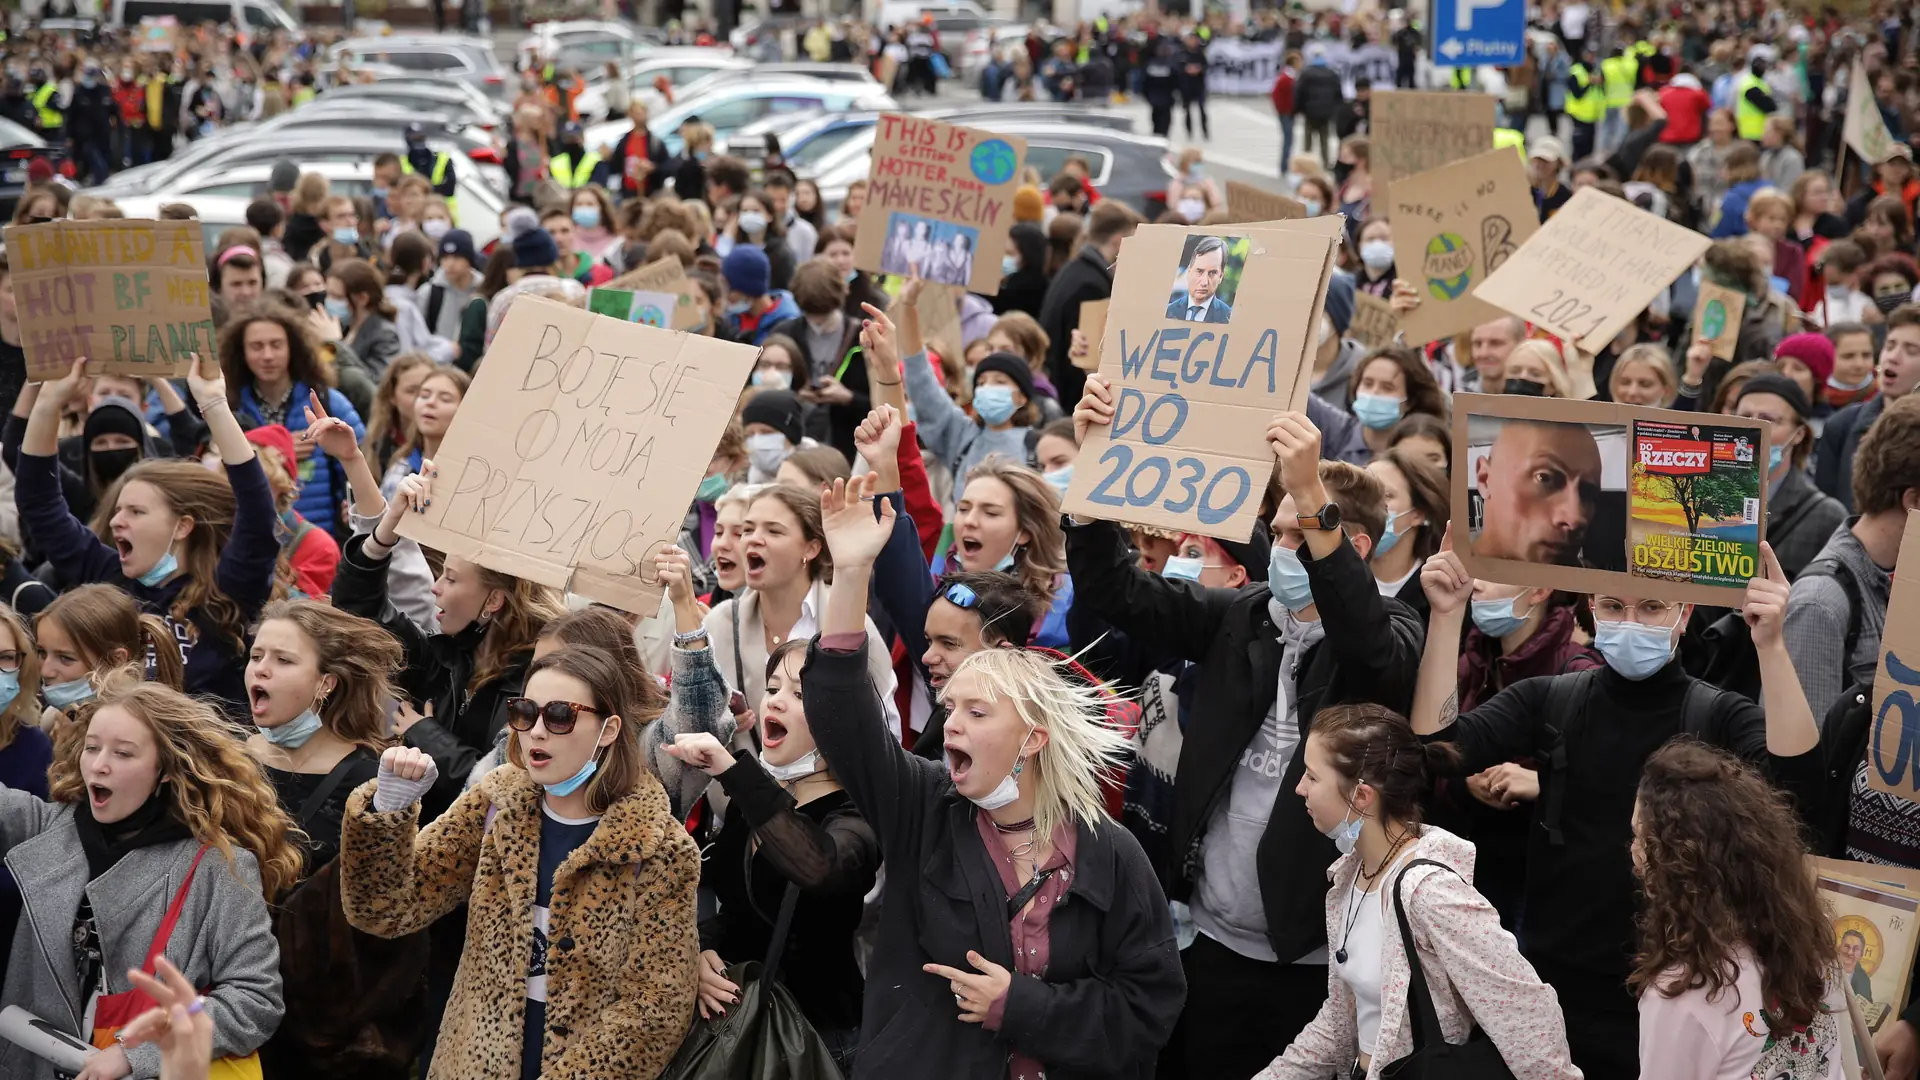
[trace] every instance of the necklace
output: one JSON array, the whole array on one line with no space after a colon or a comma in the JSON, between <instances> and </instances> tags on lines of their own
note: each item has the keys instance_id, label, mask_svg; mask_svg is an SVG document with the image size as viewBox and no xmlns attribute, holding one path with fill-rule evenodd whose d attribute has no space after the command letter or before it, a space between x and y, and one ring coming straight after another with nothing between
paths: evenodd
<instances>
[{"instance_id":1,"label":"necklace","mask_svg":"<svg viewBox=\"0 0 1920 1080\"><path fill-rule=\"evenodd\" d=\"M1410 831L1394 841L1376 869L1371 873L1366 872L1363 861L1349 887L1349 901L1351 908L1340 945L1335 954L1336 962L1343 965L1347 962L1349 955L1346 945L1357 919L1361 904L1365 903L1371 892L1359 892L1358 887L1362 879L1370 883L1379 876L1392 864L1394 856L1413 835ZM1352 903L1357 892L1360 903Z\"/></svg>"},{"instance_id":2,"label":"necklace","mask_svg":"<svg viewBox=\"0 0 1920 1080\"><path fill-rule=\"evenodd\" d=\"M1011 834L1030 831L1035 829L1035 819L1031 817L1022 821L1008 824L1003 824L988 817L996 831L1002 834Z\"/></svg>"}]
</instances>

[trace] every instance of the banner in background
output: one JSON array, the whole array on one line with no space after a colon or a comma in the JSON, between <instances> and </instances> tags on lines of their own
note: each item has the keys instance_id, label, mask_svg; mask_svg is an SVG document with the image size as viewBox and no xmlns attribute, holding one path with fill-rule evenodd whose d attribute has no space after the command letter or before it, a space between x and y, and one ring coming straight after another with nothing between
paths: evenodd
<instances>
[{"instance_id":1,"label":"banner in background","mask_svg":"<svg viewBox=\"0 0 1920 1080\"><path fill-rule=\"evenodd\" d=\"M1284 40L1253 42L1217 36L1208 46L1207 87L1210 94L1263 96L1269 93L1282 65L1285 49ZM1375 87L1392 87L1399 63L1396 51L1389 46L1369 43L1356 49L1344 42L1318 41L1306 45L1304 55L1309 61L1318 56L1341 75L1344 95L1353 96L1355 77L1368 77Z\"/></svg>"}]
</instances>

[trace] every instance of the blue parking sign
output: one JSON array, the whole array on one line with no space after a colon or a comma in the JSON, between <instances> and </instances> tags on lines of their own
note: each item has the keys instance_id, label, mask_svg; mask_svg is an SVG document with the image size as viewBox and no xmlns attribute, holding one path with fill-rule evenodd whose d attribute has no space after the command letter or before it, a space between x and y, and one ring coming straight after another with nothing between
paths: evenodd
<instances>
[{"instance_id":1,"label":"blue parking sign","mask_svg":"<svg viewBox=\"0 0 1920 1080\"><path fill-rule=\"evenodd\" d=\"M1431 60L1436 66L1449 67L1489 65L1498 67L1516 65L1521 62L1525 45L1526 0L1433 0L1431 30Z\"/></svg>"}]
</instances>

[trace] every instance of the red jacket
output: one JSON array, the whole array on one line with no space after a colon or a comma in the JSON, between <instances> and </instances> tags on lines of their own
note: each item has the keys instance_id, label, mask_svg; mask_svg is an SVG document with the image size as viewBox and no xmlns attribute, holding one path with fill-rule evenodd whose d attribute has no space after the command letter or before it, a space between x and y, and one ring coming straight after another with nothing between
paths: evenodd
<instances>
[{"instance_id":1,"label":"red jacket","mask_svg":"<svg viewBox=\"0 0 1920 1080\"><path fill-rule=\"evenodd\" d=\"M1668 115L1668 124L1659 137L1659 142L1685 146L1696 142L1702 137L1704 116L1711 108L1711 97L1705 90L1668 85L1658 90L1659 102Z\"/></svg>"},{"instance_id":2,"label":"red jacket","mask_svg":"<svg viewBox=\"0 0 1920 1080\"><path fill-rule=\"evenodd\" d=\"M1294 98L1295 76L1289 68L1282 67L1274 82L1270 92L1270 96L1278 116L1291 116L1294 111Z\"/></svg>"},{"instance_id":3,"label":"red jacket","mask_svg":"<svg viewBox=\"0 0 1920 1080\"><path fill-rule=\"evenodd\" d=\"M315 527L304 530L304 535L298 535L298 543L289 553L289 564L295 579L295 586L310 598L324 598L329 596L341 555L338 543L326 530Z\"/></svg>"}]
</instances>

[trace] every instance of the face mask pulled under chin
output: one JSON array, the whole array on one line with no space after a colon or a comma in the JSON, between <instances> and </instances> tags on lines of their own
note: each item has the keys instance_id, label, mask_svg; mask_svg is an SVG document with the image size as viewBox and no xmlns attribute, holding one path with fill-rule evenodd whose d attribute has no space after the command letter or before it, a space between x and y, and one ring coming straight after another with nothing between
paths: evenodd
<instances>
[{"instance_id":1,"label":"face mask pulled under chin","mask_svg":"<svg viewBox=\"0 0 1920 1080\"><path fill-rule=\"evenodd\" d=\"M1012 804L1020 796L1018 778L1023 771L1026 759L1024 753L1027 738L1024 738L1010 772L1004 776L992 791L979 798L968 797L978 808L991 812ZM950 754L946 761L950 774L952 770ZM1034 729L1030 724L1027 730L1027 737L1031 736Z\"/></svg>"}]
</instances>

